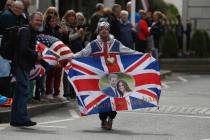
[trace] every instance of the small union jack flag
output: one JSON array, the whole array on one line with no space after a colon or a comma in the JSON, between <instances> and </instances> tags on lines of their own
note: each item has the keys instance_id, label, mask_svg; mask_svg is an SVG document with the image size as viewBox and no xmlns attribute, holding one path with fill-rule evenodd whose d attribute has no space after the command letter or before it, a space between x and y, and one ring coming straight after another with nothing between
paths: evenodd
<instances>
[{"instance_id":1,"label":"small union jack flag","mask_svg":"<svg viewBox=\"0 0 210 140\"><path fill-rule=\"evenodd\" d=\"M77 98L80 110L82 115L87 115L105 112L123 110L132 110L141 108L152 107L157 107L161 91L160 70L158 61L153 58L150 54L137 54L135 55L117 55L116 60L114 64L108 64L104 57L95 58L91 57L73 59L71 64L67 65L65 69L68 75L69 80L72 84L77 94ZM107 83L109 75L118 75L117 80L117 84L114 88L112 87L106 87L111 83ZM121 83L127 91L122 96L123 90L122 85L119 84Z\"/></svg>"}]
</instances>

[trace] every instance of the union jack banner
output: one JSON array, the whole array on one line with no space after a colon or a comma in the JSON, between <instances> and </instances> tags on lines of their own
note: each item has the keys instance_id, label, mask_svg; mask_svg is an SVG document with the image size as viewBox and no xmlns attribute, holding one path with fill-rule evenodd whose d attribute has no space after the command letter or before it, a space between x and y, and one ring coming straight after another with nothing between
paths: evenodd
<instances>
[{"instance_id":1,"label":"union jack banner","mask_svg":"<svg viewBox=\"0 0 210 140\"><path fill-rule=\"evenodd\" d=\"M41 34L37 36L36 39L39 42L45 45L46 46L52 51L59 56L59 59L58 60L61 64L69 61L69 58L70 60L73 54L69 47L67 46L61 41L58 38L48 35Z\"/></svg>"},{"instance_id":2,"label":"union jack banner","mask_svg":"<svg viewBox=\"0 0 210 140\"><path fill-rule=\"evenodd\" d=\"M160 70L158 61L153 58L150 54L138 54L134 55L117 55L113 64L107 63L104 57L100 57L96 58L95 57L77 58L73 59L71 64L67 65L65 69L68 75L69 80L73 86L75 90L77 95L77 99L81 115L87 115L99 113L112 111L127 110L133 110L141 108L154 107L158 106L159 99L161 91Z\"/></svg>"}]
</instances>

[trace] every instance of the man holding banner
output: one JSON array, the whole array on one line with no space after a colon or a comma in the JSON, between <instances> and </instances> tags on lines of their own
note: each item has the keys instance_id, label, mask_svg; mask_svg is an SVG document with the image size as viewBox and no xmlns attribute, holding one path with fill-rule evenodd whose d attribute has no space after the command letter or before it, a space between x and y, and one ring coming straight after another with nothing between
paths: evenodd
<instances>
[{"instance_id":1,"label":"man holding banner","mask_svg":"<svg viewBox=\"0 0 210 140\"><path fill-rule=\"evenodd\" d=\"M86 57L90 56L97 57L101 57L101 56L105 58L106 63L112 65L110 69L112 69L111 71L115 72L115 67L116 55L123 54L137 54L139 53L135 51L122 45L122 43L115 39L114 40L114 36L110 34L110 24L107 22L99 22L97 27L98 33L97 39L92 41L82 50L74 55L74 58ZM107 130L111 130L112 128L113 119L116 117L117 113L116 111L109 111L111 112L99 113L99 117L101 121L101 126L102 128Z\"/></svg>"}]
</instances>

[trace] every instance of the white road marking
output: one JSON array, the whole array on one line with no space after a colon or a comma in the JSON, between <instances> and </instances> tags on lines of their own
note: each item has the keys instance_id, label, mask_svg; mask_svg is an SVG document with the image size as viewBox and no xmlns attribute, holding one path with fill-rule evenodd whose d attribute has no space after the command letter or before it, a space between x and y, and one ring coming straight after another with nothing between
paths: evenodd
<instances>
[{"instance_id":1,"label":"white road marking","mask_svg":"<svg viewBox=\"0 0 210 140\"><path fill-rule=\"evenodd\" d=\"M127 114L125 113L129 114L127 113L138 114L148 115L159 116L163 116L174 117L178 117L191 118L206 119L210 119L210 116L203 116L189 115L182 115L172 114L168 114L160 113L162 114L158 113L147 113L137 112L133 111L135 112L123 111L125 112L121 112L119 113L123 113Z\"/></svg>"},{"instance_id":2,"label":"white road marking","mask_svg":"<svg viewBox=\"0 0 210 140\"><path fill-rule=\"evenodd\" d=\"M46 122L38 123L38 125L49 124L63 122L76 120L73 118L69 118L71 119L66 119L60 120L50 121Z\"/></svg>"},{"instance_id":3,"label":"white road marking","mask_svg":"<svg viewBox=\"0 0 210 140\"><path fill-rule=\"evenodd\" d=\"M72 118L76 119L81 118L76 111L72 110L69 110L70 114L71 114Z\"/></svg>"},{"instance_id":4,"label":"white road marking","mask_svg":"<svg viewBox=\"0 0 210 140\"><path fill-rule=\"evenodd\" d=\"M170 88L171 87L167 85L167 83L166 85L164 81L163 83L162 81L161 86L166 89Z\"/></svg>"},{"instance_id":5,"label":"white road marking","mask_svg":"<svg viewBox=\"0 0 210 140\"><path fill-rule=\"evenodd\" d=\"M68 127L64 126L54 126L42 125L38 124L36 127L51 128L57 128L66 129Z\"/></svg>"},{"instance_id":6,"label":"white road marking","mask_svg":"<svg viewBox=\"0 0 210 140\"><path fill-rule=\"evenodd\" d=\"M73 120L81 118L76 111L72 110L69 111L72 117L68 119L57 120L53 121L44 122L38 123L38 125L42 125L43 127L43 124L48 124L57 123L69 121L73 121Z\"/></svg>"},{"instance_id":7,"label":"white road marking","mask_svg":"<svg viewBox=\"0 0 210 140\"><path fill-rule=\"evenodd\" d=\"M208 139L200 139L203 140L210 140L210 138Z\"/></svg>"},{"instance_id":8,"label":"white road marking","mask_svg":"<svg viewBox=\"0 0 210 140\"><path fill-rule=\"evenodd\" d=\"M180 76L177 77L180 81L184 82L188 82L188 80Z\"/></svg>"},{"instance_id":9,"label":"white road marking","mask_svg":"<svg viewBox=\"0 0 210 140\"><path fill-rule=\"evenodd\" d=\"M164 81L165 84L173 84L177 83L177 81Z\"/></svg>"}]
</instances>

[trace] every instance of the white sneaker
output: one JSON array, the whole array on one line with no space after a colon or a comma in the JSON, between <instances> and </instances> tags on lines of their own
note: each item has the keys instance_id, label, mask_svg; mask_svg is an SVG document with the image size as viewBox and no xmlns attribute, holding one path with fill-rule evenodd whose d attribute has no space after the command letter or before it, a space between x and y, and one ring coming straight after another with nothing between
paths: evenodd
<instances>
[{"instance_id":1,"label":"white sneaker","mask_svg":"<svg viewBox=\"0 0 210 140\"><path fill-rule=\"evenodd\" d=\"M68 100L64 97L59 95L55 96L54 97L54 98L62 102L66 101Z\"/></svg>"},{"instance_id":2,"label":"white sneaker","mask_svg":"<svg viewBox=\"0 0 210 140\"><path fill-rule=\"evenodd\" d=\"M54 98L50 93L49 95L45 95L45 99L49 100L53 100Z\"/></svg>"}]
</instances>

